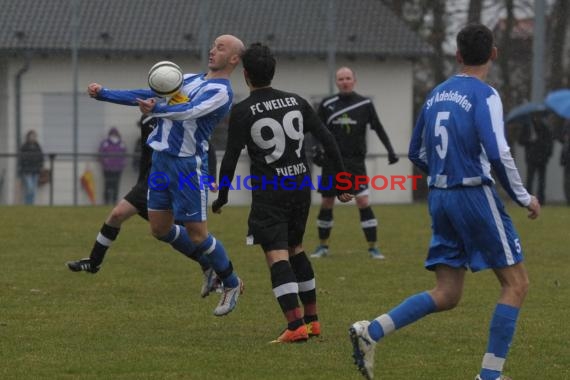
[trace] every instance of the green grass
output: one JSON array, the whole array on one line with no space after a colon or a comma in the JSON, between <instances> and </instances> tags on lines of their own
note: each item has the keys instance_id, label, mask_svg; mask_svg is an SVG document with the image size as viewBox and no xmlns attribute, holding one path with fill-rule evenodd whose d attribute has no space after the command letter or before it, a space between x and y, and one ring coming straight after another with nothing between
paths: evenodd
<instances>
[{"instance_id":1,"label":"green grass","mask_svg":"<svg viewBox=\"0 0 570 380\"><path fill-rule=\"evenodd\" d=\"M223 242L247 288L236 310L223 319L212 316L218 297L199 298L201 275L199 267L149 235L147 223L137 217L127 223L107 256L103 269L96 275L69 272L63 265L68 260L87 256L97 232L109 208L50 208L0 207L0 379L8 379L292 379L361 379L352 363L347 328L355 320L373 318L400 302L404 297L433 286L433 275L422 268L430 232L426 205L374 206L380 224L379 237L387 261L368 260L356 207L336 207L331 258L313 261L317 277L320 314L324 336L299 345L268 345L286 324L272 295L268 271L260 248L245 246L247 208L226 207L222 216L212 215L209 228ZM568 254L570 209L562 207L547 207L538 221L528 221L525 210L509 207L522 239L531 279L531 287L504 372L516 379L570 379L569 317L570 313L570 258ZM377 350L376 377L383 379L471 379L478 370L485 349L489 319L498 295L498 285L490 271L468 276L464 298L456 310L431 316L388 337ZM316 246L315 207L311 214L305 243L308 251Z\"/></svg>"}]
</instances>

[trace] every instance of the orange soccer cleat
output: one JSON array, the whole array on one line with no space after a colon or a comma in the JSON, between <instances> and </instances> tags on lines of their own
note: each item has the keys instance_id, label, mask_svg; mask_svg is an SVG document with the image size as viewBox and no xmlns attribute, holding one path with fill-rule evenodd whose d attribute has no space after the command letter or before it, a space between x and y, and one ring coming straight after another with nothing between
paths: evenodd
<instances>
[{"instance_id":1,"label":"orange soccer cleat","mask_svg":"<svg viewBox=\"0 0 570 380\"><path fill-rule=\"evenodd\" d=\"M320 322L318 321L313 321L306 324L308 335L310 337L316 337L320 336L321 331L320 326Z\"/></svg>"},{"instance_id":2,"label":"orange soccer cleat","mask_svg":"<svg viewBox=\"0 0 570 380\"><path fill-rule=\"evenodd\" d=\"M269 343L298 343L307 341L309 337L306 325L304 324L294 330L287 329L276 339Z\"/></svg>"}]
</instances>

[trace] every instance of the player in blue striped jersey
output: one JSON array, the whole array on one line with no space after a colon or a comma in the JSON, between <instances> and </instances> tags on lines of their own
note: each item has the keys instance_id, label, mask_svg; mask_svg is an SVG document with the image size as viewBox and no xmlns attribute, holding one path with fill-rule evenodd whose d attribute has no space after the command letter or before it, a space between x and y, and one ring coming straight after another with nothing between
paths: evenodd
<instances>
[{"instance_id":1,"label":"player in blue striped jersey","mask_svg":"<svg viewBox=\"0 0 570 380\"><path fill-rule=\"evenodd\" d=\"M173 95L162 98L149 89L127 90L111 90L93 82L88 88L89 94L97 99L124 105L139 106L142 113L158 119L157 125L147 140L147 144L154 150L149 178L148 213L152 234L160 240L193 247L197 256L206 255L224 287L221 299L213 314L219 316L225 315L235 308L237 300L243 289L243 283L236 275L223 245L207 231L207 189L208 163L207 156L209 140L214 128L229 112L233 97L229 77L239 62L245 45L233 35L222 35L216 39L209 53L208 72L200 74L185 74L181 89ZM184 222L185 230L176 229L174 220Z\"/></svg>"},{"instance_id":2,"label":"player in blue striped jersey","mask_svg":"<svg viewBox=\"0 0 570 380\"><path fill-rule=\"evenodd\" d=\"M354 356L360 371L368 378L372 377L374 348L377 342L386 335L431 313L452 309L457 305L462 295L466 268L474 272L486 269L494 270L501 287L501 293L492 318L487 350L483 357L482 368L476 379L483 380L505 379L501 373L514 332L518 315L528 289L528 275L523 263L523 255L519 237L496 192L490 172L492 168L502 186L513 200L530 211L529 217L534 220L540 214L540 203L523 187L504 135L503 112L500 98L496 90L484 82L492 62L497 56L492 33L486 26L474 23L462 29L457 36L457 61L462 67L461 72L436 87L428 96L417 121L410 144L409 159L427 174L430 191L428 201L432 224L432 237L425 266L436 273L436 284L433 289L410 297L393 309L371 321L355 322L349 330L354 350Z\"/></svg>"}]
</instances>

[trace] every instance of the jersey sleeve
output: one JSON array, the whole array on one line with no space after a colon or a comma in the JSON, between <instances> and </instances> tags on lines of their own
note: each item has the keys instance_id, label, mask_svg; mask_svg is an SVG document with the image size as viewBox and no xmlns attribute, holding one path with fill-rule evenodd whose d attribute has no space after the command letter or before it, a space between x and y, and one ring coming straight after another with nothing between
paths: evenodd
<instances>
[{"instance_id":1,"label":"jersey sleeve","mask_svg":"<svg viewBox=\"0 0 570 380\"><path fill-rule=\"evenodd\" d=\"M331 160L333 168L335 168L337 172L344 172L345 169L339 149L335 139L331 132L326 128L312 108L306 102L303 111L303 117L305 129L306 132L311 132L314 137L321 143L325 151L327 158Z\"/></svg>"},{"instance_id":2,"label":"jersey sleeve","mask_svg":"<svg viewBox=\"0 0 570 380\"><path fill-rule=\"evenodd\" d=\"M386 149L389 154L394 154L394 150L392 146L391 142L379 118L375 109L374 105L370 101L369 108L369 115L370 113L369 119L370 125L372 130L374 130Z\"/></svg>"},{"instance_id":3,"label":"jersey sleeve","mask_svg":"<svg viewBox=\"0 0 570 380\"><path fill-rule=\"evenodd\" d=\"M212 177L213 181L217 183L217 158L215 146L210 142L209 141L208 154L208 166L209 176Z\"/></svg>"},{"instance_id":4,"label":"jersey sleeve","mask_svg":"<svg viewBox=\"0 0 570 380\"><path fill-rule=\"evenodd\" d=\"M245 118L237 107L233 109L230 115L226 148L220 167L219 176L220 188L218 198L227 201L230 188L229 184L233 181L236 167L242 150L245 146L247 141L247 137L246 133L247 129ZM223 186L223 184L227 184L227 186Z\"/></svg>"},{"instance_id":5,"label":"jersey sleeve","mask_svg":"<svg viewBox=\"0 0 570 380\"><path fill-rule=\"evenodd\" d=\"M409 147L408 157L413 164L425 173L429 173L429 168L427 158L427 154L425 144L425 125L424 108L422 108L413 131L412 136Z\"/></svg>"},{"instance_id":6,"label":"jersey sleeve","mask_svg":"<svg viewBox=\"0 0 570 380\"><path fill-rule=\"evenodd\" d=\"M99 100L122 105L134 106L138 106L136 99L146 99L156 97L156 94L149 89L118 90L102 88L95 99Z\"/></svg>"},{"instance_id":7,"label":"jersey sleeve","mask_svg":"<svg viewBox=\"0 0 570 380\"><path fill-rule=\"evenodd\" d=\"M531 201L530 195L524 187L507 142L505 136L502 104L499 95L494 91L492 95L483 100L487 104L482 104L475 110L476 126L481 143L488 160L491 165L501 184L510 197L521 206L528 206Z\"/></svg>"},{"instance_id":8,"label":"jersey sleeve","mask_svg":"<svg viewBox=\"0 0 570 380\"><path fill-rule=\"evenodd\" d=\"M221 85L219 86L210 86L200 93L193 99L187 102L173 105L163 104L157 104L152 111L152 115L172 120L185 120L196 119L213 112L226 105L230 102L230 96L226 87Z\"/></svg>"},{"instance_id":9,"label":"jersey sleeve","mask_svg":"<svg viewBox=\"0 0 570 380\"><path fill-rule=\"evenodd\" d=\"M326 111L324 105L324 99L319 105L317 111L318 118L323 122L321 123L326 123Z\"/></svg>"}]
</instances>

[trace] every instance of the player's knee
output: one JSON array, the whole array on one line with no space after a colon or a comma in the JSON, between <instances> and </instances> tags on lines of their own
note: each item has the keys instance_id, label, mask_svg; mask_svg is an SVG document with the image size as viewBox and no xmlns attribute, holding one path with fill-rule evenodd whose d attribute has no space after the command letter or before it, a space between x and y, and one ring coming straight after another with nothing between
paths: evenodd
<instances>
[{"instance_id":1,"label":"player's knee","mask_svg":"<svg viewBox=\"0 0 570 380\"><path fill-rule=\"evenodd\" d=\"M151 223L151 233L154 238L161 240L170 232L170 227L169 225L167 229L162 226L152 225Z\"/></svg>"},{"instance_id":2,"label":"player's knee","mask_svg":"<svg viewBox=\"0 0 570 380\"><path fill-rule=\"evenodd\" d=\"M518 279L505 287L505 291L509 292L518 299L523 300L527 295L530 284L528 277L525 276Z\"/></svg>"},{"instance_id":3,"label":"player's knee","mask_svg":"<svg viewBox=\"0 0 570 380\"><path fill-rule=\"evenodd\" d=\"M129 216L127 212L119 207L115 207L111 212L111 213L109 217L109 221L115 225L120 224L127 219L128 219Z\"/></svg>"},{"instance_id":4,"label":"player's knee","mask_svg":"<svg viewBox=\"0 0 570 380\"><path fill-rule=\"evenodd\" d=\"M328 209L332 209L333 207L335 202L335 198L333 197L322 197L321 208Z\"/></svg>"},{"instance_id":5,"label":"player's knee","mask_svg":"<svg viewBox=\"0 0 570 380\"><path fill-rule=\"evenodd\" d=\"M458 305L461 299L462 292L450 289L437 289L437 288L431 291L431 295L436 305L438 311L445 311L453 309Z\"/></svg>"},{"instance_id":6,"label":"player's knee","mask_svg":"<svg viewBox=\"0 0 570 380\"><path fill-rule=\"evenodd\" d=\"M445 311L454 309L459 303L460 299L459 297L457 298L448 298L444 299L442 303L438 305L438 310L441 311Z\"/></svg>"}]
</instances>

